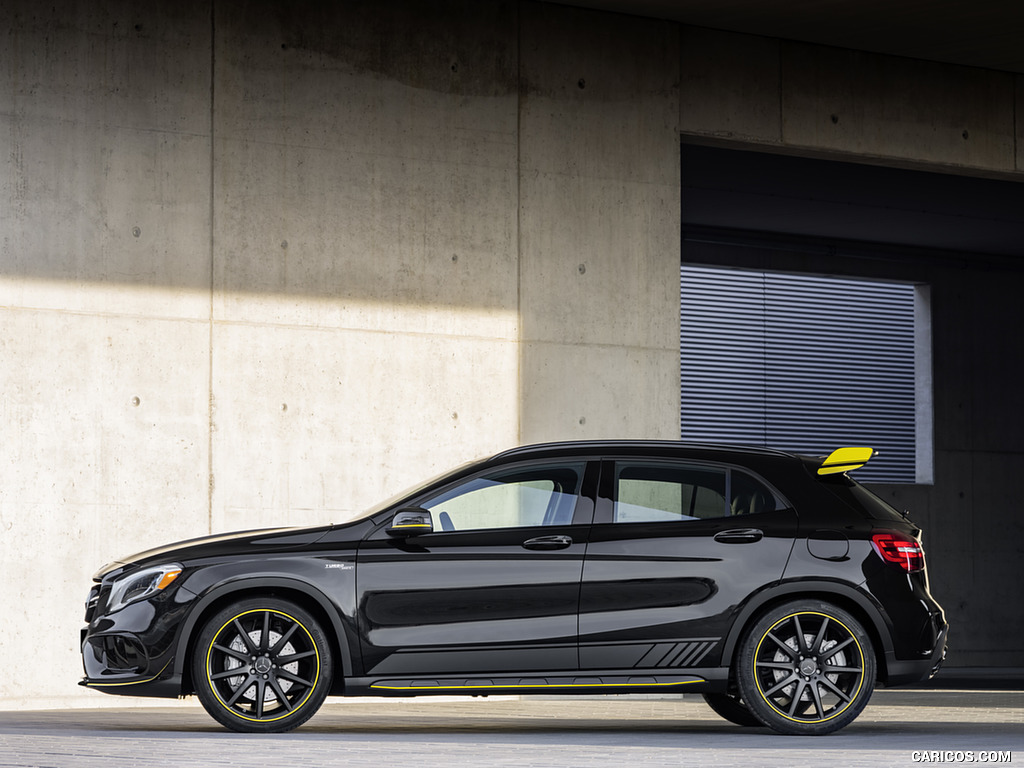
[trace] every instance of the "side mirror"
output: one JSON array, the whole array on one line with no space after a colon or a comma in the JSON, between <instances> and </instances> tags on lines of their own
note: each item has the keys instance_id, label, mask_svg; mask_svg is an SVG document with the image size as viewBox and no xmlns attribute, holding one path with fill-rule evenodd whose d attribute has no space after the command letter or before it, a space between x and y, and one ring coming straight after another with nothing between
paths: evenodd
<instances>
[{"instance_id":1,"label":"side mirror","mask_svg":"<svg viewBox=\"0 0 1024 768\"><path fill-rule=\"evenodd\" d=\"M405 537L431 533L433 529L430 512L424 508L413 507L400 510L396 513L386 531L388 535L395 537Z\"/></svg>"}]
</instances>

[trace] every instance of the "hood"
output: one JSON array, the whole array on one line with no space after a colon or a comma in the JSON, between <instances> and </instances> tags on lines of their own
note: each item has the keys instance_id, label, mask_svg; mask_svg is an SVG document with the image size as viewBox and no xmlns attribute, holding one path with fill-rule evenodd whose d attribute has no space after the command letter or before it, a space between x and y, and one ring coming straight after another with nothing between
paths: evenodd
<instances>
[{"instance_id":1,"label":"hood","mask_svg":"<svg viewBox=\"0 0 1024 768\"><path fill-rule=\"evenodd\" d=\"M213 557L257 551L272 551L277 547L298 548L315 543L330 531L333 526L325 526L258 529L214 535L180 541L140 552L108 563L98 570L93 578L99 580L115 572L131 567L176 562L182 563L199 558Z\"/></svg>"}]
</instances>

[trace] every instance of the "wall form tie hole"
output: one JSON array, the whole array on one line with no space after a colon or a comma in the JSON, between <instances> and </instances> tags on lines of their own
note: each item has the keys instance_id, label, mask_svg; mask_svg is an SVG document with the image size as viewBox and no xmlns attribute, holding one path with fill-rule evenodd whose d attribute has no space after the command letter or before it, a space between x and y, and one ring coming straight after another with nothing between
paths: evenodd
<instances>
[{"instance_id":1,"label":"wall form tie hole","mask_svg":"<svg viewBox=\"0 0 1024 768\"><path fill-rule=\"evenodd\" d=\"M137 407L140 405L141 401L139 397L136 396L131 399L131 402L132 406Z\"/></svg>"}]
</instances>

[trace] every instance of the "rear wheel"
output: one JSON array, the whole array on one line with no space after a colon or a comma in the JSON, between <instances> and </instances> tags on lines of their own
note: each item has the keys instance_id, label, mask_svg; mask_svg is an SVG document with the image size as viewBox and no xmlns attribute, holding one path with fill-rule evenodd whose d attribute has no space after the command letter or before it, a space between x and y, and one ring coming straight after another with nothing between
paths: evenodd
<instances>
[{"instance_id":1,"label":"rear wheel","mask_svg":"<svg viewBox=\"0 0 1024 768\"><path fill-rule=\"evenodd\" d=\"M318 622L298 605L275 598L255 598L240 601L226 607L206 622L199 633L192 664L196 692L207 713L231 730L255 733L284 732L301 725L315 713L323 702L331 684L332 662L329 644Z\"/></svg>"},{"instance_id":2,"label":"rear wheel","mask_svg":"<svg viewBox=\"0 0 1024 768\"><path fill-rule=\"evenodd\" d=\"M708 706L717 714L734 724L746 727L759 727L765 725L754 716L738 696L724 693L704 693L703 697Z\"/></svg>"},{"instance_id":3,"label":"rear wheel","mask_svg":"<svg viewBox=\"0 0 1024 768\"><path fill-rule=\"evenodd\" d=\"M783 604L770 610L756 622L742 642L736 675L741 697L749 709L761 722L779 732L796 735L822 735L840 729L854 720L867 704L873 690L876 672L876 661L869 637L857 619L838 607L821 601L804 600Z\"/></svg>"}]
</instances>

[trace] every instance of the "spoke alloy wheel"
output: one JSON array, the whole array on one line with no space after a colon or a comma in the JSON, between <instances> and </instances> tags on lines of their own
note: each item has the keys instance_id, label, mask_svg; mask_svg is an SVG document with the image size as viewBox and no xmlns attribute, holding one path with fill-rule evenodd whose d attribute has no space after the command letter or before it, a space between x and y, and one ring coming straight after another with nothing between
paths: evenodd
<instances>
[{"instance_id":1,"label":"spoke alloy wheel","mask_svg":"<svg viewBox=\"0 0 1024 768\"><path fill-rule=\"evenodd\" d=\"M299 620L280 610L259 609L246 611L234 616L217 631L208 647L206 669L209 685L220 704L235 716L253 722L270 723L290 716L306 704L316 687L321 671L320 654L310 632Z\"/></svg>"},{"instance_id":2,"label":"spoke alloy wheel","mask_svg":"<svg viewBox=\"0 0 1024 768\"><path fill-rule=\"evenodd\" d=\"M762 636L754 652L754 679L762 699L779 715L791 721L809 724L823 723L841 715L859 698L865 685L865 653L854 632L836 618L822 613L808 611L790 614L778 620Z\"/></svg>"}]
</instances>

